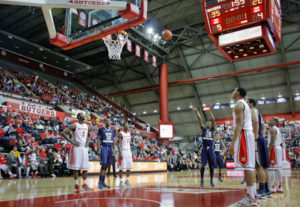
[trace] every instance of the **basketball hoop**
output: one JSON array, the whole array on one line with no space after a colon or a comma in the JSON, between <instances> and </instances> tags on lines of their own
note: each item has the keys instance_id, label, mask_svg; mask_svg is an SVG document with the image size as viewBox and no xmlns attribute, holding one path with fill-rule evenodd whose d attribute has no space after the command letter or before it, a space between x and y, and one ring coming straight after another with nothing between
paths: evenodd
<instances>
[{"instance_id":1,"label":"basketball hoop","mask_svg":"<svg viewBox=\"0 0 300 207\"><path fill-rule=\"evenodd\" d=\"M128 33L122 30L117 32L112 35L109 35L103 38L103 40L105 44L108 49L108 55L110 60L120 60L121 58L121 54L124 46L128 39ZM116 38L113 38L114 37Z\"/></svg>"}]
</instances>

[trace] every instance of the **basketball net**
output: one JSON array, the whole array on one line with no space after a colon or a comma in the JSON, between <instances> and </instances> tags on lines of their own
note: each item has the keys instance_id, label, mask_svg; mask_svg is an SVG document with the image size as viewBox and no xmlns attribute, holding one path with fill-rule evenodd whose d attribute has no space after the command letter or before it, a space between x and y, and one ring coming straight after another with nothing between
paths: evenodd
<instances>
[{"instance_id":1,"label":"basketball net","mask_svg":"<svg viewBox=\"0 0 300 207\"><path fill-rule=\"evenodd\" d=\"M117 39L113 39L111 35L109 35L103 38L103 40L108 50L108 55L110 60L120 60L121 58L121 54L124 46L128 39L128 34L124 31L120 31L114 34L117 36Z\"/></svg>"}]
</instances>

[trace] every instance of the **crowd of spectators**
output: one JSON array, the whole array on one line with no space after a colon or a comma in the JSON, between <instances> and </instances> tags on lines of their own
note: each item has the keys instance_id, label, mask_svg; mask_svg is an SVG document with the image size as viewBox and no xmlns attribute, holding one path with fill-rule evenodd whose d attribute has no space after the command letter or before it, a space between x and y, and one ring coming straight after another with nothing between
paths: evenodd
<instances>
[{"instance_id":1,"label":"crowd of spectators","mask_svg":"<svg viewBox=\"0 0 300 207\"><path fill-rule=\"evenodd\" d=\"M103 100L99 97L92 94L88 94L82 91L77 90L59 81L51 81L44 79L36 74L30 74L11 70L9 73L4 71L0 69L1 80L1 86L0 90L7 91L5 92L20 93L25 96L29 96L29 95L42 100L44 104L50 105L54 107L60 105L68 107L70 109L78 109L89 112L92 112L98 115L99 119L94 119L101 121L107 117L111 118L113 124L118 127L122 126L125 121L129 122L130 125L133 129L135 126L135 119L128 114L124 114L119 110L114 108L107 102Z\"/></svg>"},{"instance_id":2,"label":"crowd of spectators","mask_svg":"<svg viewBox=\"0 0 300 207\"><path fill-rule=\"evenodd\" d=\"M44 177L51 176L53 177L67 175L70 173L67 167L68 159L68 155L71 145L66 141L61 139L60 132L75 121L71 118L66 118L62 120L55 118L46 119L45 117L18 111L12 111L4 112L4 109L0 108L0 143L1 151L6 152L6 160L2 162L8 165L7 173L12 172L16 173L19 177L40 176ZM100 124L104 123L106 118L110 119L117 131L126 120L130 123L131 129L135 129L135 120L116 109L106 102L96 96L86 94L59 82L51 82L39 78L36 74L30 75L25 73L12 71L9 73L0 70L1 82L0 90L12 93L21 93L26 96L32 96L39 97L44 103L52 106L63 105L68 107L96 113L98 117L87 117L92 131L89 146L89 156L90 160L99 160L97 145L97 132ZM185 150L173 149L168 147L154 139L147 138L136 133L132 133L132 148L133 160L148 160L167 161L168 165L168 170L175 171L199 169L201 157L200 153L201 145L201 141L197 145L196 150L189 152ZM300 152L299 148L300 142L300 126L299 122L286 122L282 120L279 125L285 138L292 138L285 143L288 150L288 156L291 160L295 168L300 163ZM217 125L216 131L220 135L228 150L233 136L233 126L227 121L226 123ZM232 161L231 155L225 150L225 159Z\"/></svg>"}]
</instances>

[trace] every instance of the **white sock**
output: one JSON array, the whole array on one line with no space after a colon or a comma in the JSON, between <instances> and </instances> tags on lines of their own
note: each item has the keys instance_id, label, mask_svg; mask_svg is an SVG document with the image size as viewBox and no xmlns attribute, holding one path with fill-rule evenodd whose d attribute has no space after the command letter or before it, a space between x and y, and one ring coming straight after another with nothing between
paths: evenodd
<instances>
[{"instance_id":1,"label":"white sock","mask_svg":"<svg viewBox=\"0 0 300 207\"><path fill-rule=\"evenodd\" d=\"M274 185L275 181L275 174L274 170L270 170L269 173L269 189L272 189Z\"/></svg>"},{"instance_id":2,"label":"white sock","mask_svg":"<svg viewBox=\"0 0 300 207\"><path fill-rule=\"evenodd\" d=\"M29 176L30 171L30 167L27 167L26 174L26 176Z\"/></svg>"},{"instance_id":3,"label":"white sock","mask_svg":"<svg viewBox=\"0 0 300 207\"><path fill-rule=\"evenodd\" d=\"M86 184L86 180L84 178L83 180L83 184Z\"/></svg>"},{"instance_id":4,"label":"white sock","mask_svg":"<svg viewBox=\"0 0 300 207\"><path fill-rule=\"evenodd\" d=\"M12 174L9 170L8 174L11 176L12 176Z\"/></svg>"},{"instance_id":5,"label":"white sock","mask_svg":"<svg viewBox=\"0 0 300 207\"><path fill-rule=\"evenodd\" d=\"M126 181L129 181L129 177L126 177Z\"/></svg>"},{"instance_id":6,"label":"white sock","mask_svg":"<svg viewBox=\"0 0 300 207\"><path fill-rule=\"evenodd\" d=\"M253 199L254 197L253 186L248 186L246 187L247 191L248 196L249 194Z\"/></svg>"},{"instance_id":7,"label":"white sock","mask_svg":"<svg viewBox=\"0 0 300 207\"><path fill-rule=\"evenodd\" d=\"M256 185L255 181L253 185L252 188L253 186L254 196L256 196L257 194ZM254 197L254 198L255 198L256 197Z\"/></svg>"},{"instance_id":8,"label":"white sock","mask_svg":"<svg viewBox=\"0 0 300 207\"><path fill-rule=\"evenodd\" d=\"M78 179L76 179L75 182L76 185L78 185Z\"/></svg>"},{"instance_id":9,"label":"white sock","mask_svg":"<svg viewBox=\"0 0 300 207\"><path fill-rule=\"evenodd\" d=\"M278 187L282 186L282 169L278 169L280 170L276 170L277 178L278 183L277 184Z\"/></svg>"}]
</instances>

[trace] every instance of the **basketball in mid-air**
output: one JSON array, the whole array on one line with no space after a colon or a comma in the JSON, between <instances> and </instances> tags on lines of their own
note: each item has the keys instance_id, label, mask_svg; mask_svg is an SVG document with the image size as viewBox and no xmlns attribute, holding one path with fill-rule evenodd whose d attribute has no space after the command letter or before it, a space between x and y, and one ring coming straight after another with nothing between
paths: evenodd
<instances>
[{"instance_id":1,"label":"basketball in mid-air","mask_svg":"<svg viewBox=\"0 0 300 207\"><path fill-rule=\"evenodd\" d=\"M173 35L171 31L167 29L166 29L162 31L162 35L163 39L169 41L167 40L171 40Z\"/></svg>"}]
</instances>

